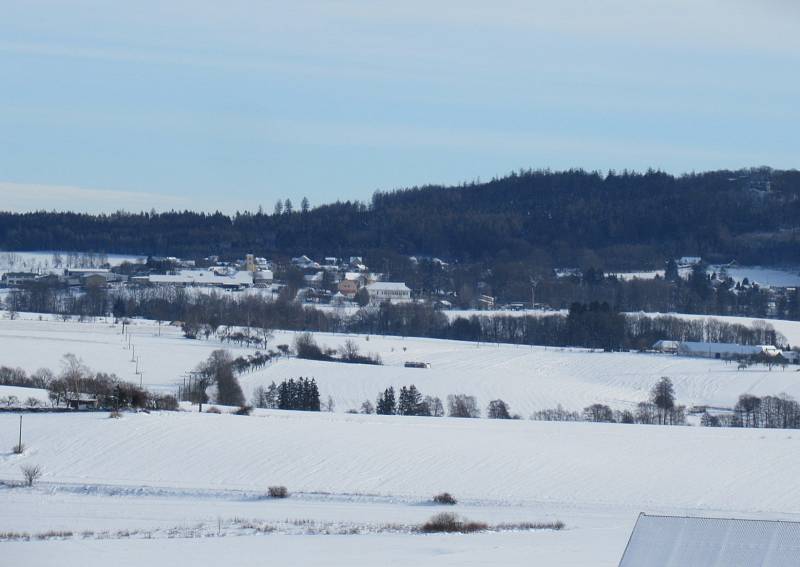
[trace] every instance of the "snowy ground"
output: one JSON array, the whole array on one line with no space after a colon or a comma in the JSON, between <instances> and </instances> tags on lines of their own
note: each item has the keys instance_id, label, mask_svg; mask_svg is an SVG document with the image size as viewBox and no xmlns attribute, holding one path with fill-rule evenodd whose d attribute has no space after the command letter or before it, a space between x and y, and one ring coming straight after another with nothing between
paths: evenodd
<instances>
[{"instance_id":1,"label":"snowy ground","mask_svg":"<svg viewBox=\"0 0 800 567\"><path fill-rule=\"evenodd\" d=\"M10 251L0 251L0 274L11 271L18 271L42 273L49 273L55 270L53 259L55 252L51 251L18 252ZM147 257L141 256L124 255L114 254L107 254L106 259L107 263L112 266L117 266L126 261L130 262L145 261ZM71 267L67 265L69 256L69 252L61 252L63 267Z\"/></svg>"},{"instance_id":2,"label":"snowy ground","mask_svg":"<svg viewBox=\"0 0 800 567\"><path fill-rule=\"evenodd\" d=\"M114 421L104 413L24 415L25 454L13 455L10 449L17 441L19 416L0 412L0 564L43 566L146 565L166 567L178 564L295 565L480 565L617 566L638 512L800 519L800 490L793 476L800 467L799 435L786 431L350 415L343 412L391 385L415 384L426 394L468 393L477 396L481 407L500 396L525 417L532 411L560 404L574 410L597 401L623 408L643 399L658 376L671 376L682 404L731 405L741 392L800 394L800 372L736 368L723 362L653 354L611 353L392 337L315 334L319 343L336 348L350 337L366 352L380 353L385 366L350 365L287 359L241 377L244 390L290 377L315 376L323 395L335 398L337 414L258 410L252 417L190 413L128 414ZM0 364L34 370L43 366L57 370L64 352L76 353L88 366L138 381L127 340L110 320L79 324L24 314L17 320L0 319ZM215 348L230 348L236 355L254 351L215 341L185 340L177 328L137 320L129 329L147 386L170 389ZM563 520L566 530L504 531L464 535L422 535L413 529L443 508L430 504L432 494L451 491L460 501L452 510L465 518L490 524ZM37 487L22 488L20 466L37 464L45 471ZM292 494L286 501L265 498L266 486L285 485ZM9 395L47 397L41 390L0 387L0 398ZM294 333L277 332L270 346L292 343ZM430 362L428 370L403 368L406 360Z\"/></svg>"},{"instance_id":3,"label":"snowy ground","mask_svg":"<svg viewBox=\"0 0 800 567\"><path fill-rule=\"evenodd\" d=\"M532 347L413 338L314 334L320 344L337 349L349 338L357 342L362 352L380 354L384 366L355 365L283 358L264 369L239 377L247 396L254 388L292 377L315 377L324 400L331 395L339 412L358 408L365 399L373 400L385 387L414 384L425 394L443 398L457 392L476 396L482 409L493 399L501 398L510 404L512 411L527 417L534 411L560 405L577 411L593 403L605 403L621 410L647 398L650 388L662 375L672 378L679 402L686 405L732 406L742 392L763 395L785 392L800 398L800 374L795 366L770 371L758 365L739 371L735 365L720 361L656 354L592 352L584 349ZM229 348L235 356L255 350L216 341L183 339L179 328L139 320L129 327L134 349L127 349L120 327L110 321L87 323L22 318L16 320L0 319L0 365L19 366L30 372L44 366L59 372L61 356L73 352L95 371L113 372L125 380L139 382L156 389L174 391L179 382L216 348ZM270 346L293 343L295 333L276 332ZM797 335L800 323L775 321L776 327ZM404 368L404 361L430 362L430 369ZM138 359L142 375L135 374L134 354Z\"/></svg>"},{"instance_id":4,"label":"snowy ground","mask_svg":"<svg viewBox=\"0 0 800 567\"><path fill-rule=\"evenodd\" d=\"M472 420L270 412L250 417L189 413L131 414L114 421L102 414L25 416L26 453L19 457L0 450L0 532L28 532L32 541L0 542L0 553L14 565L100 565L112 560L123 565L213 564L235 556L237 565L254 565L269 561L290 565L374 565L379 561L394 565L617 565L638 511L760 517L796 517L800 512L800 491L793 478L800 465L797 436L781 431ZM461 500L452 510L470 519L490 523L563 520L566 530L486 533L469 535L420 535L408 530L442 509L429 503L430 496L445 489ZM45 474L35 488L14 487L22 464L41 464ZM17 416L0 414L0 448L15 442ZM265 486L283 484L293 493L286 501L264 498ZM271 526L272 533L254 533L253 526ZM50 530L73 532L62 537L45 535Z\"/></svg>"}]
</instances>

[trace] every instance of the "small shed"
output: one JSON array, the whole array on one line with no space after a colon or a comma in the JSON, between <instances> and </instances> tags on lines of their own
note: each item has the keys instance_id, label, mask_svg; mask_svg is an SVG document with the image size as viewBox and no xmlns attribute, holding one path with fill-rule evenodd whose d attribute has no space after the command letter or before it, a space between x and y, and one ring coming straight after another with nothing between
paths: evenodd
<instances>
[{"instance_id":1,"label":"small shed","mask_svg":"<svg viewBox=\"0 0 800 567\"><path fill-rule=\"evenodd\" d=\"M88 394L81 394L77 396L72 395L66 400L68 408L78 410L97 409L99 405L97 398Z\"/></svg>"},{"instance_id":2,"label":"small shed","mask_svg":"<svg viewBox=\"0 0 800 567\"><path fill-rule=\"evenodd\" d=\"M653 350L666 353L677 353L679 346L679 342L672 340L660 340L653 344L652 349Z\"/></svg>"},{"instance_id":3,"label":"small shed","mask_svg":"<svg viewBox=\"0 0 800 567\"><path fill-rule=\"evenodd\" d=\"M618 567L707 567L711 566L740 567L796 567L800 562L800 522L767 520L661 516L641 514L636 523L620 563Z\"/></svg>"}]
</instances>

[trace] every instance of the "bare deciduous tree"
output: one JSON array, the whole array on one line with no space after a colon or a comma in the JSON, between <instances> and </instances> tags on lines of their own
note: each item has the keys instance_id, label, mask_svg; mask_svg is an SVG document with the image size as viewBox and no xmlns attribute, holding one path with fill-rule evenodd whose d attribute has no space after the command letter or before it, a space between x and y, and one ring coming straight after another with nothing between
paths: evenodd
<instances>
[{"instance_id":1,"label":"bare deciduous tree","mask_svg":"<svg viewBox=\"0 0 800 567\"><path fill-rule=\"evenodd\" d=\"M42 473L42 468L38 465L25 465L21 467L26 486L31 487L41 477Z\"/></svg>"}]
</instances>

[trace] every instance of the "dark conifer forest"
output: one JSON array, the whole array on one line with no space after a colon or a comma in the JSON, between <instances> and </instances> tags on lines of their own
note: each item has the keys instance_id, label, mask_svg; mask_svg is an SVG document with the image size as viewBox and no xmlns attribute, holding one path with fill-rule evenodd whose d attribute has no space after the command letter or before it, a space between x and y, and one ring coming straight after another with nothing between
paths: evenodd
<instances>
[{"instance_id":1,"label":"dark conifer forest","mask_svg":"<svg viewBox=\"0 0 800 567\"><path fill-rule=\"evenodd\" d=\"M202 257L210 255L239 256L247 252L281 257L303 253L313 256L365 256L377 269L388 269L396 256L436 256L453 263L493 265L520 262L545 270L560 266L596 267L607 270L662 268L666 259L683 255L698 255L711 262L735 259L741 263L763 265L799 262L798 217L800 210L800 172L760 169L717 171L676 176L656 171L641 172L521 171L484 183L470 183L452 187L430 186L374 193L370 203L338 201L313 208L303 207L278 214L239 212L233 215L185 211L155 212L121 212L99 215L66 212L0 213L0 248L11 250L66 250Z\"/></svg>"}]
</instances>

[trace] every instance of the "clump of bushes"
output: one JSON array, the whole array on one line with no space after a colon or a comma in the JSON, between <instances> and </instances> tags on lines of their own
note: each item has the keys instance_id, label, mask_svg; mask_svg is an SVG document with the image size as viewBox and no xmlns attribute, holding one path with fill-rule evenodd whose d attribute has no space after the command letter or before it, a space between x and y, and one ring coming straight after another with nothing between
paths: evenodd
<instances>
[{"instance_id":1,"label":"clump of bushes","mask_svg":"<svg viewBox=\"0 0 800 567\"><path fill-rule=\"evenodd\" d=\"M446 505L455 505L458 501L452 495L447 492L443 492L433 497L433 501L435 504Z\"/></svg>"},{"instance_id":2,"label":"clump of bushes","mask_svg":"<svg viewBox=\"0 0 800 567\"><path fill-rule=\"evenodd\" d=\"M215 414L220 414L222 413L220 409L215 406L210 406L206 411L206 413Z\"/></svg>"},{"instance_id":3,"label":"clump of bushes","mask_svg":"<svg viewBox=\"0 0 800 567\"><path fill-rule=\"evenodd\" d=\"M239 408L232 412L235 415L240 415L247 416L251 415L252 411L253 411L253 407L248 405L244 405L239 407Z\"/></svg>"},{"instance_id":4,"label":"clump of bushes","mask_svg":"<svg viewBox=\"0 0 800 567\"><path fill-rule=\"evenodd\" d=\"M287 488L284 486L269 486L268 489L268 494L270 498L287 498L289 495Z\"/></svg>"},{"instance_id":5,"label":"clump of bushes","mask_svg":"<svg viewBox=\"0 0 800 567\"><path fill-rule=\"evenodd\" d=\"M496 524L493 529L500 531L519 531L542 530L551 530L558 531L563 529L565 525L562 521L558 520L550 522L528 522L506 523Z\"/></svg>"},{"instance_id":6,"label":"clump of bushes","mask_svg":"<svg viewBox=\"0 0 800 567\"><path fill-rule=\"evenodd\" d=\"M119 419L122 417L122 413L118 410L114 410L110 412L108 417L111 419Z\"/></svg>"},{"instance_id":7,"label":"clump of bushes","mask_svg":"<svg viewBox=\"0 0 800 567\"><path fill-rule=\"evenodd\" d=\"M486 523L469 521L460 517L452 513L446 512L435 515L419 528L422 533L471 533L488 530L488 526Z\"/></svg>"}]
</instances>

